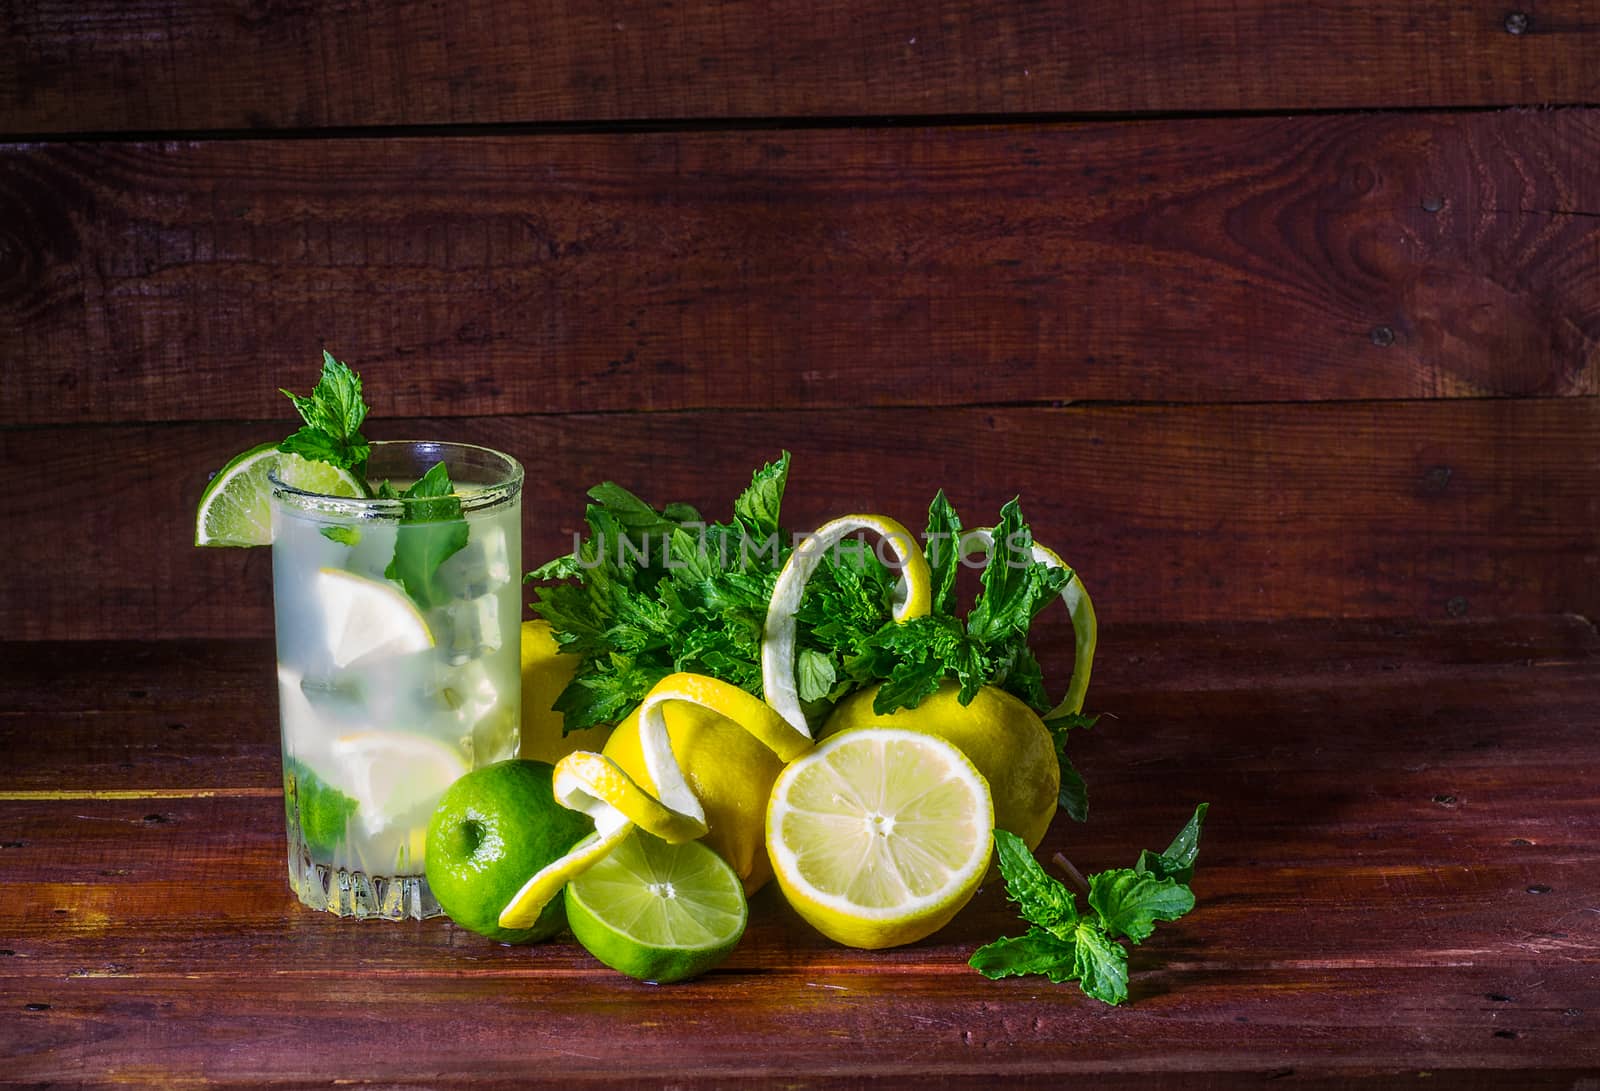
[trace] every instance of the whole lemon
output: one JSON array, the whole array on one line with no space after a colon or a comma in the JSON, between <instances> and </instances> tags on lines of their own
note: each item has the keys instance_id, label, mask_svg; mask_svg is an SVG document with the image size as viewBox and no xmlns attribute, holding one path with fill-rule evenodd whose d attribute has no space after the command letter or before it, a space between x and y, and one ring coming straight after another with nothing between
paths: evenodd
<instances>
[{"instance_id":1,"label":"whole lemon","mask_svg":"<svg viewBox=\"0 0 1600 1091\"><path fill-rule=\"evenodd\" d=\"M772 871L765 845L765 813L772 786L784 766L776 754L732 720L708 708L685 702L671 702L662 707L671 747L687 783L704 808L708 832L702 840L731 866L750 895L771 879ZM645 790L656 795L657 787L645 766L640 743L638 710L618 724L602 751Z\"/></svg>"},{"instance_id":2,"label":"whole lemon","mask_svg":"<svg viewBox=\"0 0 1600 1091\"><path fill-rule=\"evenodd\" d=\"M610 732L610 726L595 726L563 735L564 717L551 707L559 695L571 681L579 664L579 656L561 654L549 623L543 620L530 620L523 623L521 631L521 695L522 705L520 758L551 763L576 750L598 750L603 746Z\"/></svg>"},{"instance_id":3,"label":"whole lemon","mask_svg":"<svg viewBox=\"0 0 1600 1091\"><path fill-rule=\"evenodd\" d=\"M1038 715L1020 699L994 686L983 686L970 704L963 706L958 701L959 685L948 679L913 709L901 709L889 715L874 714L872 704L879 687L864 688L841 701L823 725L821 738L864 727L896 727L941 737L959 748L987 780L993 800L995 828L1004 829L1022 838L1032 850L1042 841L1057 808L1061 772L1050 734Z\"/></svg>"}]
</instances>

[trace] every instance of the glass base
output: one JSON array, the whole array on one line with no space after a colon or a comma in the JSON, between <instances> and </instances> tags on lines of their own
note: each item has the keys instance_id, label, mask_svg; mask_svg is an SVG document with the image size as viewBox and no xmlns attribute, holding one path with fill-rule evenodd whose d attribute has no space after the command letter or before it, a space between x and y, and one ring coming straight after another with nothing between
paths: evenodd
<instances>
[{"instance_id":1,"label":"glass base","mask_svg":"<svg viewBox=\"0 0 1600 1091\"><path fill-rule=\"evenodd\" d=\"M392 920L416 919L421 920L444 914L422 875L375 876L315 862L305 847L291 844L289 856L289 882L300 901L309 908L326 911L341 917Z\"/></svg>"}]
</instances>

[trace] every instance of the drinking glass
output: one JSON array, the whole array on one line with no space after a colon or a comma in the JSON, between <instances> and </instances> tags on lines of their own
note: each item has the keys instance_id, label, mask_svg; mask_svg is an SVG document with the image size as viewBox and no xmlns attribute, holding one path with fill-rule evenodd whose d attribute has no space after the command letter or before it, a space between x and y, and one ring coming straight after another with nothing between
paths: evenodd
<instances>
[{"instance_id":1,"label":"drinking glass","mask_svg":"<svg viewBox=\"0 0 1600 1091\"><path fill-rule=\"evenodd\" d=\"M387 481L385 496L404 491L442 460L454 486L454 499L347 498L307 493L271 477L274 599L290 886L308 907L357 918L424 919L441 913L424 876L426 828L439 796L461 773L517 754L520 724L520 499L523 470L513 458L486 448L453 442L374 442L366 469L372 487Z\"/></svg>"}]
</instances>

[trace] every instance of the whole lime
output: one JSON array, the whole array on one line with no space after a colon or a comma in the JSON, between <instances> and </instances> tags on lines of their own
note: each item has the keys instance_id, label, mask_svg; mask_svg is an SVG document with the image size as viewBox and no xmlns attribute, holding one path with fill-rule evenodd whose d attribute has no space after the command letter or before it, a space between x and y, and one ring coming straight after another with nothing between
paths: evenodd
<instances>
[{"instance_id":1,"label":"whole lime","mask_svg":"<svg viewBox=\"0 0 1600 1091\"><path fill-rule=\"evenodd\" d=\"M439 800L427 830L425 868L428 884L446 914L460 926L507 944L537 942L559 933L567 924L562 900L553 900L529 929L505 929L498 926L499 913L532 875L565 854L574 843L592 831L592 821L584 814L566 809L554 799L552 788L553 767L549 763L511 759L487 765L459 777Z\"/></svg>"}]
</instances>

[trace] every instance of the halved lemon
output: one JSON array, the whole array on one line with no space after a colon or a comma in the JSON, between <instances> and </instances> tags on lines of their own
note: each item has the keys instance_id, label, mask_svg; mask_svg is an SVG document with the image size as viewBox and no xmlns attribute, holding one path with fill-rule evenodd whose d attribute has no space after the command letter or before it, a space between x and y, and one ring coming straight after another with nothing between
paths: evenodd
<instances>
[{"instance_id":1,"label":"halved lemon","mask_svg":"<svg viewBox=\"0 0 1600 1091\"><path fill-rule=\"evenodd\" d=\"M766 840L778 884L795 910L828 938L849 946L876 949L916 942L943 927L972 898L989 864L993 827L993 807L987 782L957 747L935 736L893 728L865 728L836 735L787 767L775 783L767 811Z\"/></svg>"}]
</instances>

